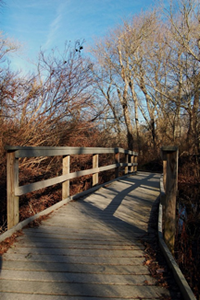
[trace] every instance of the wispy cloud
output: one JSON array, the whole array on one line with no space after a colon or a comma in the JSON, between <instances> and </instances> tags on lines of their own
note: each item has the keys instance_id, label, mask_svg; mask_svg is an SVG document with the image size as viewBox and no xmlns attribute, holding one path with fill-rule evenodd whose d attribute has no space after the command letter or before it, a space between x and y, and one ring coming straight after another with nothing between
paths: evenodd
<instances>
[{"instance_id":1,"label":"wispy cloud","mask_svg":"<svg viewBox=\"0 0 200 300\"><path fill-rule=\"evenodd\" d=\"M61 27L61 23L64 13L65 5L66 5L65 3L61 3L57 8L55 17L52 21L49 27L49 30L45 44L41 47L45 50L50 48L54 43L54 41L57 35L57 33L60 29Z\"/></svg>"}]
</instances>

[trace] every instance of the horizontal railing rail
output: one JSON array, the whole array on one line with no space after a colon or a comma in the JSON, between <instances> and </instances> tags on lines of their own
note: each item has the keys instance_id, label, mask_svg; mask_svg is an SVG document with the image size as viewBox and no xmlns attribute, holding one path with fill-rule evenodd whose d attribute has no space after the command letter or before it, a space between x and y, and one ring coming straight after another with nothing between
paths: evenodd
<instances>
[{"instance_id":1,"label":"horizontal railing rail","mask_svg":"<svg viewBox=\"0 0 200 300\"><path fill-rule=\"evenodd\" d=\"M137 159L138 153L130 150L125 150L122 148L113 148L91 147L29 147L7 146L5 148L7 152L7 224L9 229L19 222L19 197L27 193L39 190L57 184L62 183L62 199L67 199L70 195L70 180L81 176L92 175L92 186L98 185L99 181L99 173L105 171L115 169L115 177L118 178L120 169L123 168L125 174L137 172ZM52 156L63 156L62 171L62 175L52 178L20 186L19 183L19 158L41 157L41 156L45 157ZM92 168L90 169L83 170L70 173L70 155L92 155ZM99 166L99 154L115 154L115 162L116 163L104 166ZM120 162L120 154L125 154L125 162Z\"/></svg>"}]
</instances>

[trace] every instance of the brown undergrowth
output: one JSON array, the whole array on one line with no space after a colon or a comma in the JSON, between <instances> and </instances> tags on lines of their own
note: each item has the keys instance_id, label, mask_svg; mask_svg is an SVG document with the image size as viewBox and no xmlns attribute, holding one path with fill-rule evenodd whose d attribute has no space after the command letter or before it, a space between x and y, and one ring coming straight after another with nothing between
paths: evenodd
<instances>
[{"instance_id":1,"label":"brown undergrowth","mask_svg":"<svg viewBox=\"0 0 200 300\"><path fill-rule=\"evenodd\" d=\"M188 283L193 291L197 299L200 299L200 229L200 161L200 157L196 155L191 155L189 156L181 157L179 161L179 176L178 189L179 191L177 199L177 226L175 248L175 258Z\"/></svg>"},{"instance_id":2,"label":"brown undergrowth","mask_svg":"<svg viewBox=\"0 0 200 300\"><path fill-rule=\"evenodd\" d=\"M158 241L158 232L157 228L158 222L158 209L159 201L157 200L153 205L151 214L149 222L149 227L151 234L151 238L147 240L142 240L145 247L145 261L144 263L148 268L153 278L156 279L157 285L168 289L170 293L170 296L164 296L159 299L164 300L178 300L182 299L182 297L178 286L175 280L172 272L168 265L168 264L159 246ZM152 233L153 230L153 235Z\"/></svg>"},{"instance_id":3,"label":"brown undergrowth","mask_svg":"<svg viewBox=\"0 0 200 300\"><path fill-rule=\"evenodd\" d=\"M192 289L197 299L200 299L200 230L199 232L200 224L200 185L195 183L191 184L191 181L190 184L183 183L179 183L179 193L178 202L179 208L177 212L177 228L175 250L175 257L179 266L183 273L188 283Z\"/></svg>"},{"instance_id":4,"label":"brown undergrowth","mask_svg":"<svg viewBox=\"0 0 200 300\"><path fill-rule=\"evenodd\" d=\"M0 256L4 254L14 243L15 242L17 237L22 236L23 234L22 230L21 230L19 231L18 231L12 234L12 236L7 238L3 241L0 244Z\"/></svg>"}]
</instances>

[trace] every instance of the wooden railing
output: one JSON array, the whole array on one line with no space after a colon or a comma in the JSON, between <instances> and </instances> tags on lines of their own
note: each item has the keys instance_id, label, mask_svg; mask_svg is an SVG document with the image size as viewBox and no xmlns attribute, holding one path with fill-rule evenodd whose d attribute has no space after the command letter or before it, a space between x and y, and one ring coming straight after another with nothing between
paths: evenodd
<instances>
[{"instance_id":1,"label":"wooden railing","mask_svg":"<svg viewBox=\"0 0 200 300\"><path fill-rule=\"evenodd\" d=\"M137 159L138 153L120 148L100 148L88 147L90 148L82 147L24 147L6 146L5 148L7 152L7 220L8 230L19 222L19 196L60 183L62 183L62 200L70 196L70 179L77 178L77 177L92 174L92 186L98 185L99 172L115 169L115 177L118 178L120 169L124 168L124 174L132 173L137 171ZM63 170L62 175L52 178L29 184L23 186L19 186L19 158L41 157L41 156L45 157L50 156L63 156ZM92 155L93 159L92 165L92 169L83 170L70 173L70 155L81 155L79 154ZM114 164L99 167L99 154L114 154L115 160ZM125 154L125 163L120 163L120 154Z\"/></svg>"},{"instance_id":2,"label":"wooden railing","mask_svg":"<svg viewBox=\"0 0 200 300\"><path fill-rule=\"evenodd\" d=\"M164 239L172 254L174 254L174 249L176 229L176 200L178 188L178 147L170 146L166 146L161 148L161 154L163 161L163 188L161 188L161 201L163 208L163 231Z\"/></svg>"}]
</instances>

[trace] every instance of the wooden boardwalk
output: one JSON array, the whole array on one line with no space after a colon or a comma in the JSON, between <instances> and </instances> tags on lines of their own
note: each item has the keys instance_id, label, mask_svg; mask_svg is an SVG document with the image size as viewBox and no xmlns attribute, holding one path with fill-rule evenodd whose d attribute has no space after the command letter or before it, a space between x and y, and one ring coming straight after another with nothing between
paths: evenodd
<instances>
[{"instance_id":1,"label":"wooden boardwalk","mask_svg":"<svg viewBox=\"0 0 200 300\"><path fill-rule=\"evenodd\" d=\"M98 190L94 193L77 201L73 201L53 212L47 220L43 221L40 227L23 229L23 235L17 238L17 242L3 255L2 260L0 288L0 299L5 300L61 300L68 299L73 300L88 299L92 300L97 299L158 299L164 295L169 295L169 291L156 285L155 279L150 276L148 268L144 265L145 257L144 247L141 242L141 238L151 239L151 231L149 227L149 219L152 206L159 194L159 174L145 173L140 172L136 175L121 179Z\"/></svg>"}]
</instances>

